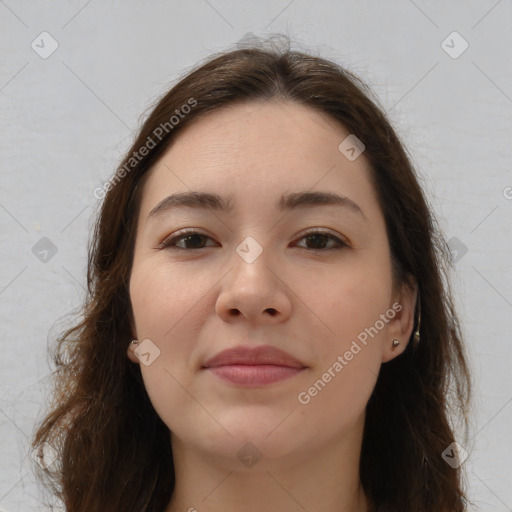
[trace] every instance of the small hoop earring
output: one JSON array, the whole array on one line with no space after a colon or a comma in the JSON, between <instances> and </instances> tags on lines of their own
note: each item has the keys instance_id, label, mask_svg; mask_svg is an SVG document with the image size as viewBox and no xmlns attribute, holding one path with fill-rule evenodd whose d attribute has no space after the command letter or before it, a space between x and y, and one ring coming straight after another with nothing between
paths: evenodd
<instances>
[{"instance_id":1,"label":"small hoop earring","mask_svg":"<svg viewBox=\"0 0 512 512\"><path fill-rule=\"evenodd\" d=\"M397 339L394 339L392 343L393 351L400 343L401 342Z\"/></svg>"},{"instance_id":2,"label":"small hoop earring","mask_svg":"<svg viewBox=\"0 0 512 512\"><path fill-rule=\"evenodd\" d=\"M133 340L129 343L133 344L137 344L138 342L138 340L136 339Z\"/></svg>"}]
</instances>

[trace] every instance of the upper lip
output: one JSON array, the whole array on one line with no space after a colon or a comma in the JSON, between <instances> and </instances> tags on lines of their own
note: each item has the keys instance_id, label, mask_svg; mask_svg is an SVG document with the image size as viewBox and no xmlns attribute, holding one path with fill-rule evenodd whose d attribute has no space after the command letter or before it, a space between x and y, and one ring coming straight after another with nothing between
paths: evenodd
<instances>
[{"instance_id":1,"label":"upper lip","mask_svg":"<svg viewBox=\"0 0 512 512\"><path fill-rule=\"evenodd\" d=\"M295 368L304 368L305 366L298 360L286 352L270 345L262 345L255 348L240 346L222 351L203 363L203 367L208 368L231 365L268 365L285 366Z\"/></svg>"}]
</instances>

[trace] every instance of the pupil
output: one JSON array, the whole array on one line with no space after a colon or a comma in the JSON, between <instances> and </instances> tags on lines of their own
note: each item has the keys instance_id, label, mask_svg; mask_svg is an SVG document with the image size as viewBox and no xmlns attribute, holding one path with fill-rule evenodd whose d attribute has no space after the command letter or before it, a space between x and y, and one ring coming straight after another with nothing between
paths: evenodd
<instances>
[{"instance_id":1,"label":"pupil","mask_svg":"<svg viewBox=\"0 0 512 512\"><path fill-rule=\"evenodd\" d=\"M188 240L195 239L197 243L198 239L200 240L198 241L204 241L204 238L202 237L203 236L198 234L194 234L186 237L185 240ZM196 247L196 244L192 243L193 246Z\"/></svg>"},{"instance_id":2,"label":"pupil","mask_svg":"<svg viewBox=\"0 0 512 512\"><path fill-rule=\"evenodd\" d=\"M320 234L312 234L314 235L309 235L308 238L310 240L312 239L319 243L320 240L320 243L321 247L315 247L317 248L321 248L325 247L326 235ZM323 242L322 244L321 242L322 240Z\"/></svg>"}]
</instances>

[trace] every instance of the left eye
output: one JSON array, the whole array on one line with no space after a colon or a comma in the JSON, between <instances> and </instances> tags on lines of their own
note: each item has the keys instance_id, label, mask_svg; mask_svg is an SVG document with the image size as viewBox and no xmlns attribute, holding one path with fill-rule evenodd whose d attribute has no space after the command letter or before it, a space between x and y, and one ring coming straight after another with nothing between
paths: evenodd
<instances>
[{"instance_id":1,"label":"left eye","mask_svg":"<svg viewBox=\"0 0 512 512\"><path fill-rule=\"evenodd\" d=\"M314 245L318 244L322 247L316 247L310 249L314 250L321 250L338 249L347 245L346 243L337 237L329 233L319 231L307 233L298 240L308 240L312 241ZM330 240L334 242L334 246L328 247L326 249L326 242Z\"/></svg>"},{"instance_id":2,"label":"left eye","mask_svg":"<svg viewBox=\"0 0 512 512\"><path fill-rule=\"evenodd\" d=\"M213 240L208 236L196 231L190 231L183 234L172 237L165 240L159 245L158 249L171 248L183 249L185 250L205 248L203 242L207 239ZM314 231L306 234L299 238L299 240L307 240L318 247L302 247L311 250L323 250L338 249L348 245L347 243L330 233L319 231ZM182 240L187 246L187 240L192 246L190 247L183 247L176 244ZM334 242L334 246L326 247L328 241Z\"/></svg>"}]
</instances>

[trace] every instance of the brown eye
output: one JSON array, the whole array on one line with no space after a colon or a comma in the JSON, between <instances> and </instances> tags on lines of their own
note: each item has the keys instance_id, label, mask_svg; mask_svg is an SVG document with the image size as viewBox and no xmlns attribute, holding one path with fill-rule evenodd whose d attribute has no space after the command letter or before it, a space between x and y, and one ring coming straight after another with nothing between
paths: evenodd
<instances>
[{"instance_id":1,"label":"brown eye","mask_svg":"<svg viewBox=\"0 0 512 512\"><path fill-rule=\"evenodd\" d=\"M307 240L307 245L306 249L317 250L323 250L338 249L348 245L343 241L339 238L330 233L321 231L313 231L303 236L300 240ZM334 246L326 247L329 241L334 242Z\"/></svg>"},{"instance_id":2,"label":"brown eye","mask_svg":"<svg viewBox=\"0 0 512 512\"><path fill-rule=\"evenodd\" d=\"M187 231L169 238L168 238L161 243L158 248L160 249L169 248L174 248L187 250L194 249L200 249L206 247L204 242L208 239L212 239L208 236L203 234L196 231ZM185 245L185 247L176 245L182 241Z\"/></svg>"}]
</instances>

